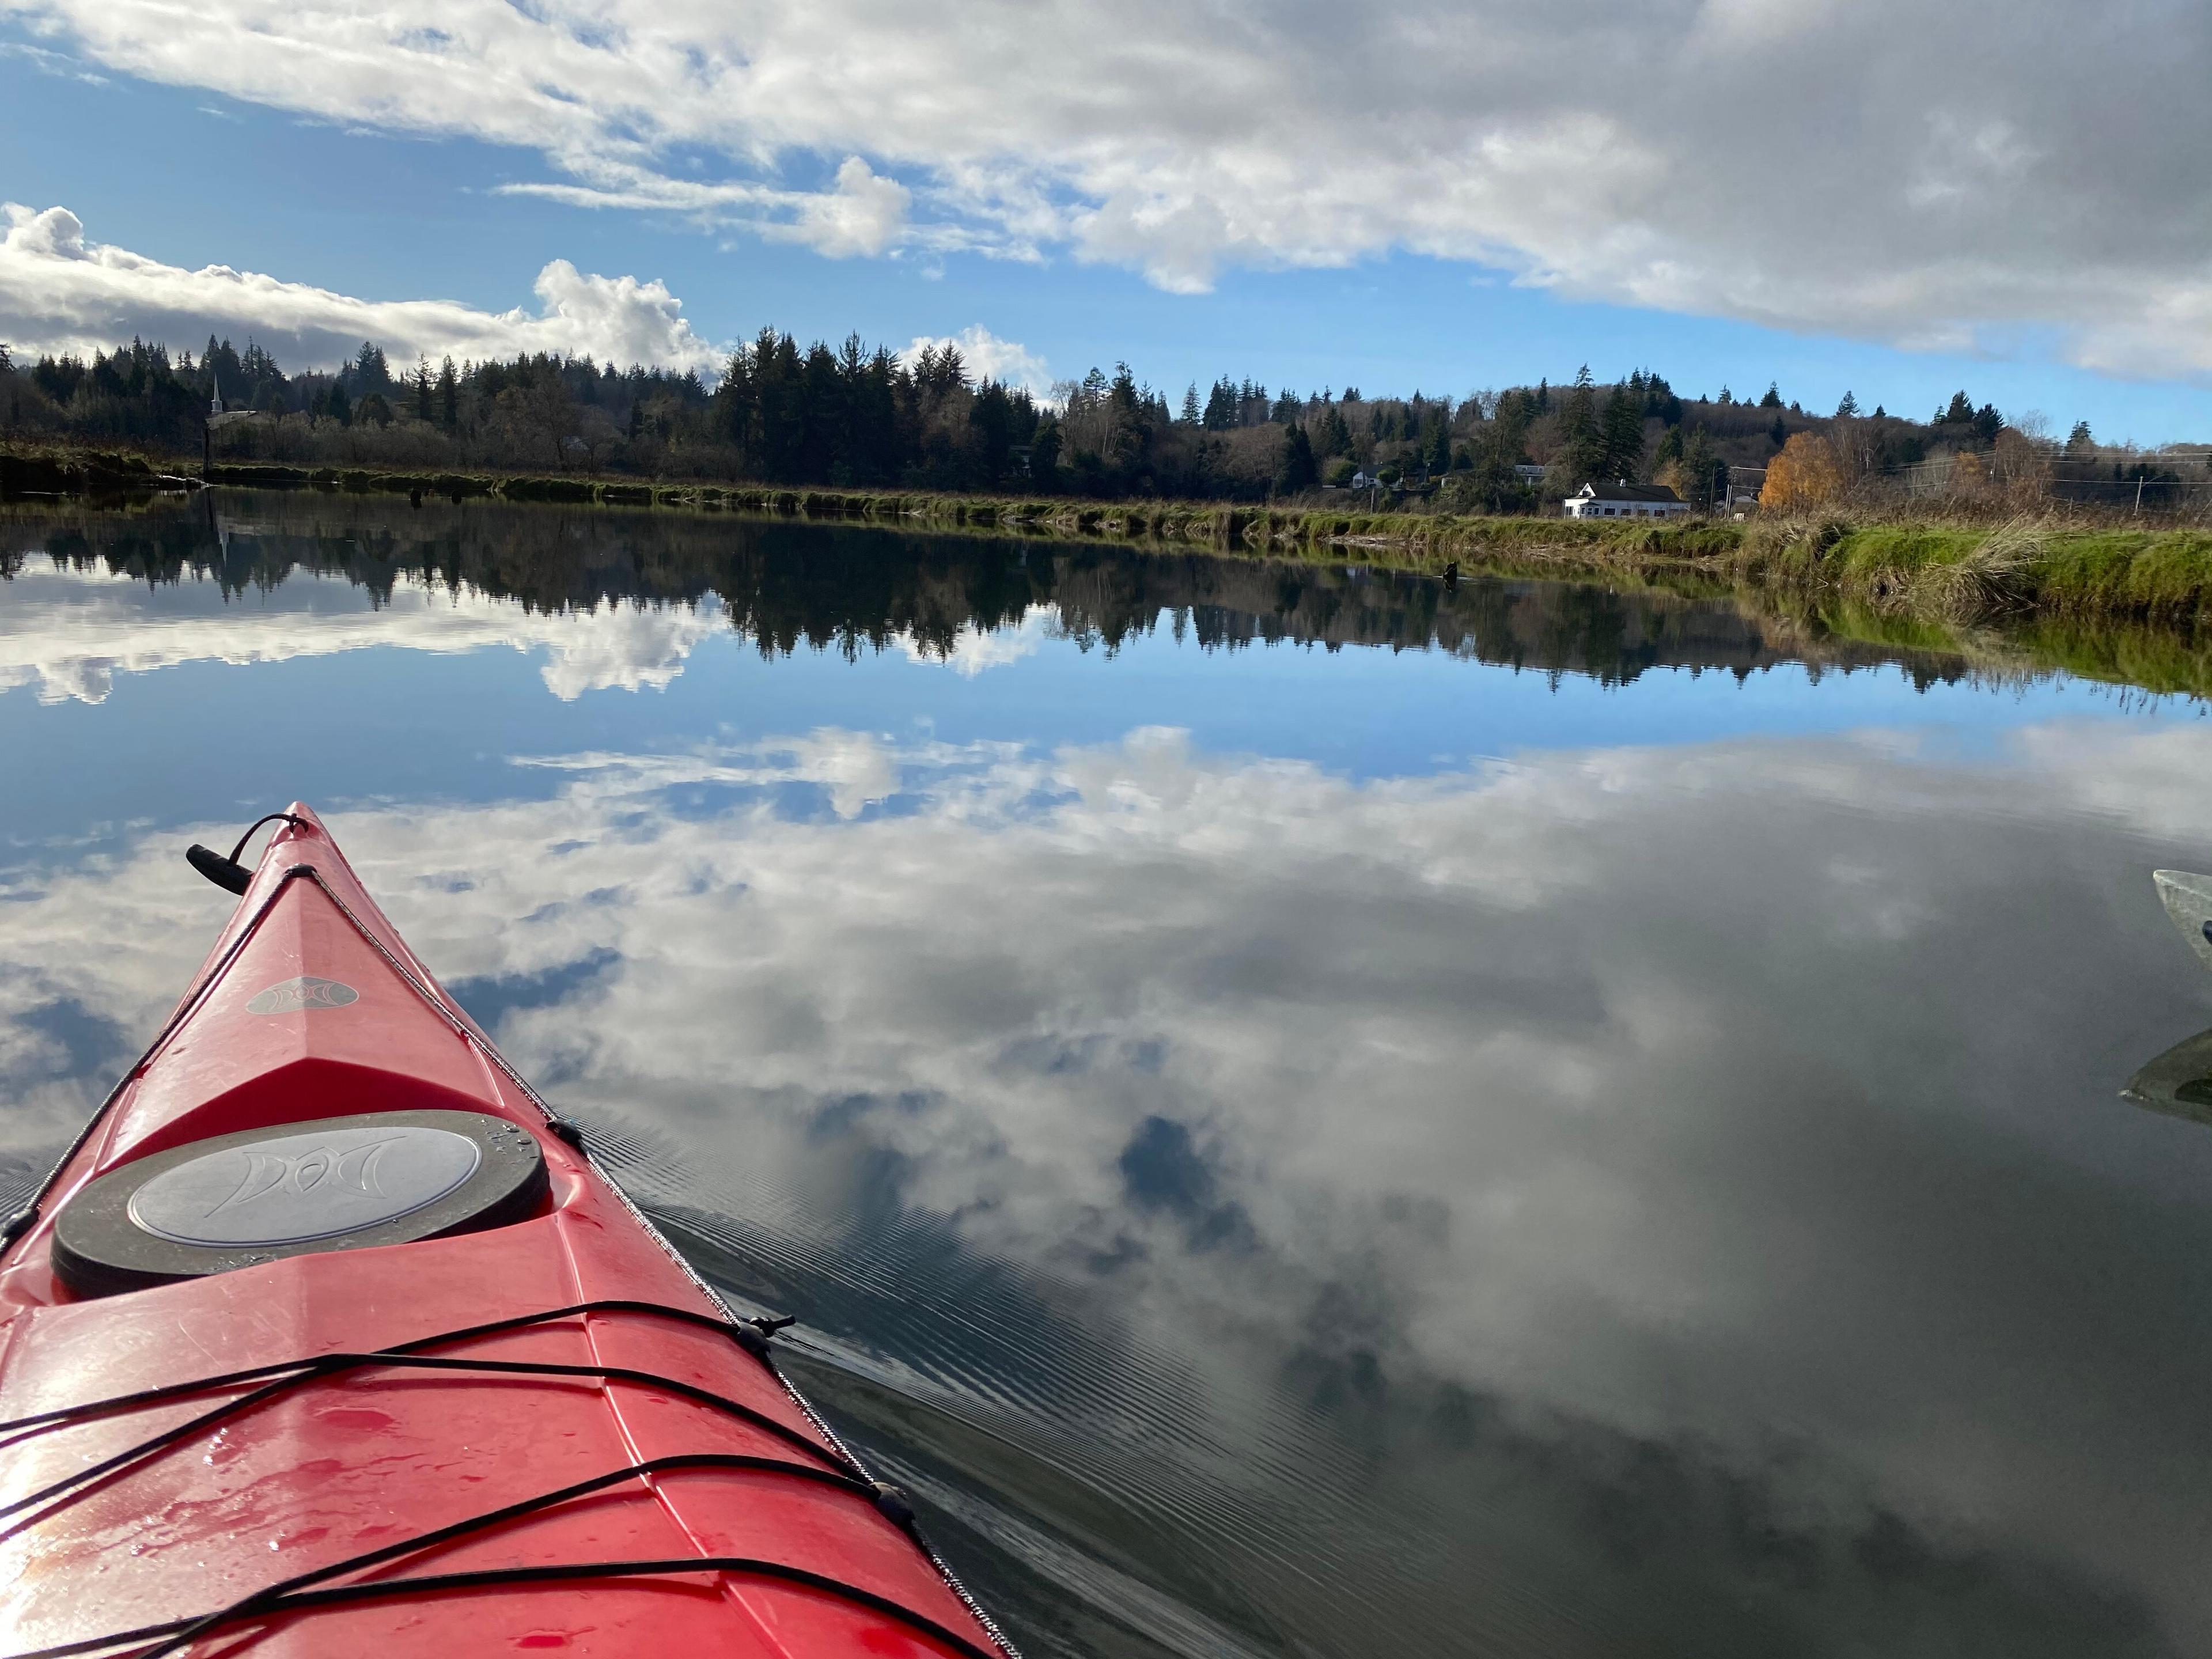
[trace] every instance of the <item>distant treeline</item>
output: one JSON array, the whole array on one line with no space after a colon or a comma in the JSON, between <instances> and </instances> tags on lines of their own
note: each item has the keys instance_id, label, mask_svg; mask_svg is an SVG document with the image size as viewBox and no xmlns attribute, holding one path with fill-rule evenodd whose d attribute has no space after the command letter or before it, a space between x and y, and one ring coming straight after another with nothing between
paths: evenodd
<instances>
[{"instance_id":1,"label":"distant treeline","mask_svg":"<svg viewBox=\"0 0 2212 1659\"><path fill-rule=\"evenodd\" d=\"M1962 392L1924 422L1862 410L1850 394L1832 415L1811 414L1771 386L1759 398L1683 398L1659 374L1640 370L1608 386L1582 372L1569 381L1447 397L1365 398L1357 388L1300 393L1226 375L1170 403L1124 366L1054 386L1048 398L973 372L953 344L900 356L858 338L805 347L772 328L732 354L719 377L537 354L503 361L393 366L373 343L337 371L289 374L262 348L210 338L198 356L137 340L112 352L15 362L0 345L0 416L10 438L120 444L196 455L213 398L225 412L210 440L217 459L433 471L483 467L823 486L1255 501L1314 496L1328 487L1464 511L1533 512L1590 481L1661 481L1699 508L1717 508L1757 490L1765 465L1801 434L1820 439L1822 488L1906 474L1930 459L2033 444ZM2077 428L2066 453L2087 452L2087 428Z\"/></svg>"}]
</instances>

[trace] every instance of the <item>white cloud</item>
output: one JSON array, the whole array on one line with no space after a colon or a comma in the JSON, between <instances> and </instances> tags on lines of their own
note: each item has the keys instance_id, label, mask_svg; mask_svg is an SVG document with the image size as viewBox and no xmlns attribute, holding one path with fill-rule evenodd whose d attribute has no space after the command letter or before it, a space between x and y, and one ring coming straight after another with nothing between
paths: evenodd
<instances>
[{"instance_id":1,"label":"white cloud","mask_svg":"<svg viewBox=\"0 0 2212 1659\"><path fill-rule=\"evenodd\" d=\"M908 244L939 249L970 244L974 240L941 227L922 228L908 222L912 193L896 179L879 176L859 156L848 156L839 167L831 190L819 191L790 191L749 182L708 182L663 177L646 168L620 164L595 164L589 169L593 182L575 184L528 182L499 185L501 194L535 197L585 208L671 211L705 224L739 224L773 240L799 242L830 258L882 255Z\"/></svg>"},{"instance_id":2,"label":"white cloud","mask_svg":"<svg viewBox=\"0 0 2212 1659\"><path fill-rule=\"evenodd\" d=\"M905 226L911 191L894 179L878 177L862 159L849 156L838 169L836 191L812 196L803 202L796 223L778 233L804 242L830 258L882 254L897 240Z\"/></svg>"},{"instance_id":3,"label":"white cloud","mask_svg":"<svg viewBox=\"0 0 2212 1659\"><path fill-rule=\"evenodd\" d=\"M2027 324L2055 328L2075 360L2114 373L2212 374L2212 339L2191 322L2212 291L2211 18L2171 4L2120 11L2088 29L2058 0L1979 0L1933 10L1900 0L1784 5L1774 0L1609 0L1541 9L1522 0L1419 0L1378 13L1324 8L986 0L924 9L866 0L668 4L667 0L387 0L377 7L216 0L183 10L154 0L0 0L56 53L66 47L104 67L328 118L534 148L564 179L530 189L750 225L846 256L957 245L1025 257L1053 246L1137 267L1168 289L1204 288L1224 264L1334 265L1394 248L1493 264L1569 294L1912 343L1977 338ZM832 191L795 191L779 182L795 161L843 163ZM719 151L726 177L694 179L688 161Z\"/></svg>"},{"instance_id":4,"label":"white cloud","mask_svg":"<svg viewBox=\"0 0 2212 1659\"><path fill-rule=\"evenodd\" d=\"M940 349L948 345L957 348L971 376L978 380L988 379L1029 390L1033 395L1042 397L1053 385L1046 361L1019 343L1001 339L979 324L951 336L917 336L898 356L909 364L926 349Z\"/></svg>"},{"instance_id":5,"label":"white cloud","mask_svg":"<svg viewBox=\"0 0 2212 1659\"><path fill-rule=\"evenodd\" d=\"M909 660L919 665L947 666L961 678L972 679L994 668L1009 665L1034 655L1042 644L1059 635L1060 618L1056 607L1033 605L1017 624L994 629L982 628L972 623L963 623L950 650L942 653L908 635L901 638L900 647Z\"/></svg>"},{"instance_id":6,"label":"white cloud","mask_svg":"<svg viewBox=\"0 0 2212 1659\"><path fill-rule=\"evenodd\" d=\"M6 203L7 232L0 240L0 336L24 351L103 350L136 335L189 349L211 334L258 341L290 369L330 366L350 356L363 340L374 339L397 363L423 355L478 359L538 351L592 356L599 361L712 370L720 356L682 316L682 304L661 282L586 274L561 258L545 264L534 283L540 309L488 313L450 300L370 301L220 264L190 270L86 238L81 220L64 206L39 210Z\"/></svg>"},{"instance_id":7,"label":"white cloud","mask_svg":"<svg viewBox=\"0 0 2212 1659\"><path fill-rule=\"evenodd\" d=\"M251 596L228 594L214 581L182 582L172 586L159 616L148 613L143 583L128 576L32 567L14 576L0 615L0 690L35 684L40 702L104 702L118 674L142 674L192 662L265 663L375 647L452 654L498 647L546 653L541 677L549 692L565 702L599 690L662 690L677 679L696 647L728 626L720 599L709 593L693 605L607 605L556 612L402 575L387 596L373 596L347 580L299 574Z\"/></svg>"},{"instance_id":8,"label":"white cloud","mask_svg":"<svg viewBox=\"0 0 2212 1659\"><path fill-rule=\"evenodd\" d=\"M168 586L158 611L148 609L143 582L130 575L31 563L11 577L0 613L0 691L32 686L40 702L105 702L118 675L141 675L198 661L243 665L381 647L450 655L498 647L545 654L540 678L550 693L566 702L595 690L663 690L678 678L702 644L730 632L726 609L711 592L690 603L604 603L555 611L403 574L386 593L373 594L346 578L295 572L276 585L246 594L227 592L216 580L181 580ZM1033 605L1015 625L994 630L964 623L945 652L904 633L892 641L912 664L947 667L965 679L1029 658L1060 629L1056 607ZM853 750L845 787L837 798L843 817L891 792L881 762Z\"/></svg>"}]
</instances>

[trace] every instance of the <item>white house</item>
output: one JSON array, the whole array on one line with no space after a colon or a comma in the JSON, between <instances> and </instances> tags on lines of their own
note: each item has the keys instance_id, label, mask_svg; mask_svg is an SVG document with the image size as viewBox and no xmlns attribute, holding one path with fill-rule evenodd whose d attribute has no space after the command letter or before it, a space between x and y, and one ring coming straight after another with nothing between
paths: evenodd
<instances>
[{"instance_id":1,"label":"white house","mask_svg":"<svg viewBox=\"0 0 2212 1659\"><path fill-rule=\"evenodd\" d=\"M1670 488L1660 485L1643 485L1620 481L1609 483L1586 483L1579 493L1563 502L1565 515L1579 519L1611 518L1670 518L1686 515L1690 509Z\"/></svg>"}]
</instances>

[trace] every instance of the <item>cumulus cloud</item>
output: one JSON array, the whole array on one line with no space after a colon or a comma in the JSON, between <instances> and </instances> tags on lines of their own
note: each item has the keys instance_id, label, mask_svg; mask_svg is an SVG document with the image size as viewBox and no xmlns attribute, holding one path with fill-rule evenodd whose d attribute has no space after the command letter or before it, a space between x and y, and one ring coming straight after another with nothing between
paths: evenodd
<instances>
[{"instance_id":1,"label":"cumulus cloud","mask_svg":"<svg viewBox=\"0 0 2212 1659\"><path fill-rule=\"evenodd\" d=\"M477 359L538 351L592 356L599 361L711 369L720 356L682 316L682 302L660 282L583 273L564 258L546 264L534 283L539 309L489 313L448 300L370 301L220 264L189 270L88 238L78 216L61 205L39 210L12 203L3 205L9 228L0 240L0 336L23 350L90 352L137 336L188 347L211 334L259 342L289 368L330 366L349 357L365 338L375 340L398 362L423 356Z\"/></svg>"},{"instance_id":2,"label":"cumulus cloud","mask_svg":"<svg viewBox=\"0 0 2212 1659\"><path fill-rule=\"evenodd\" d=\"M894 244L905 225L912 193L895 179L879 177L860 157L848 157L839 168L835 191L813 194L799 204L796 222L780 233L807 244L829 258L881 254Z\"/></svg>"},{"instance_id":3,"label":"cumulus cloud","mask_svg":"<svg viewBox=\"0 0 2212 1659\"><path fill-rule=\"evenodd\" d=\"M1522 0L1419 0L1374 15L1304 8L982 0L920 9L876 0L769 0L766 4L392 0L377 8L218 0L182 12L153 0L9 0L51 52L68 48L106 68L329 118L537 149L574 197L753 222L844 255L932 242L1029 256L1052 246L1139 268L1166 289L1203 289L1225 264L1334 265L1393 248L1492 264L1569 294L1911 343L1971 343L2027 325L2054 329L2074 360L2118 374L2212 374L2212 342L2200 325L2212 286L2212 13L2167 4L2118 13L2089 29L2058 0L1979 0L1936 10L1896 0L1848 5L1715 0L1535 8ZM726 156L726 179L697 182L668 163L678 149ZM794 192L780 178L842 159L835 189Z\"/></svg>"},{"instance_id":4,"label":"cumulus cloud","mask_svg":"<svg viewBox=\"0 0 2212 1659\"><path fill-rule=\"evenodd\" d=\"M1061 624L1055 607L1036 605L1030 607L1018 624L990 630L971 623L963 623L950 650L940 652L908 636L901 641L901 647L908 660L919 665L947 666L961 678L972 679L994 668L1009 665L1034 655L1043 643L1059 635Z\"/></svg>"},{"instance_id":5,"label":"cumulus cloud","mask_svg":"<svg viewBox=\"0 0 2212 1659\"><path fill-rule=\"evenodd\" d=\"M1026 389L1042 398L1053 385L1045 359L1018 342L1003 340L979 324L949 336L917 336L899 356L910 364L925 349L941 349L949 345L957 349L972 376L979 380L989 379Z\"/></svg>"},{"instance_id":6,"label":"cumulus cloud","mask_svg":"<svg viewBox=\"0 0 2212 1659\"><path fill-rule=\"evenodd\" d=\"M40 702L105 702L118 675L143 674L192 662L270 663L374 647L450 654L498 647L545 653L541 676L548 690L564 702L601 690L660 690L673 683L700 642L728 627L719 599L710 593L692 605L613 605L548 612L464 588L454 590L402 575L385 597L374 596L344 579L299 575L251 596L230 595L215 580L179 582L169 588L158 611L149 611L144 584L126 575L31 568L15 575L0 612L0 690L33 685Z\"/></svg>"}]
</instances>

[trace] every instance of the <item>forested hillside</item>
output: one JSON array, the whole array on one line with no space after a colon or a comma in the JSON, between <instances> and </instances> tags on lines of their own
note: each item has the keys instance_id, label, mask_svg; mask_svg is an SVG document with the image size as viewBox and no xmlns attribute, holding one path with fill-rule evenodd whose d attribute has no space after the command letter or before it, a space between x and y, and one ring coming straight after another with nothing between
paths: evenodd
<instances>
[{"instance_id":1,"label":"forested hillside","mask_svg":"<svg viewBox=\"0 0 2212 1659\"><path fill-rule=\"evenodd\" d=\"M1580 372L1570 381L1449 396L1364 397L1358 388L1271 392L1248 376L1187 388L1176 404L1122 366L1056 386L1048 398L974 374L950 343L900 356L850 336L837 348L766 329L709 384L696 374L540 356L503 361L393 366L372 342L339 371L289 374L259 347L210 339L197 355L140 341L92 356L14 361L0 346L0 420L15 442L62 439L197 456L213 399L226 411L211 439L216 459L422 470L497 469L815 485L1240 501L1307 497L1344 488L1464 511L1539 511L1590 480L1657 480L1706 510L1756 494L1770 462L1789 447L1784 474L1817 501L1882 480L1911 483L1926 474L2008 488L2065 471L2100 488L2142 477L2196 487L2187 459L2105 456L2083 426L2063 447L1960 393L1927 420L1907 420L1848 396L1832 414L1808 412L1771 386L1759 398L1683 397L1662 375L1640 370L1608 386Z\"/></svg>"}]
</instances>

